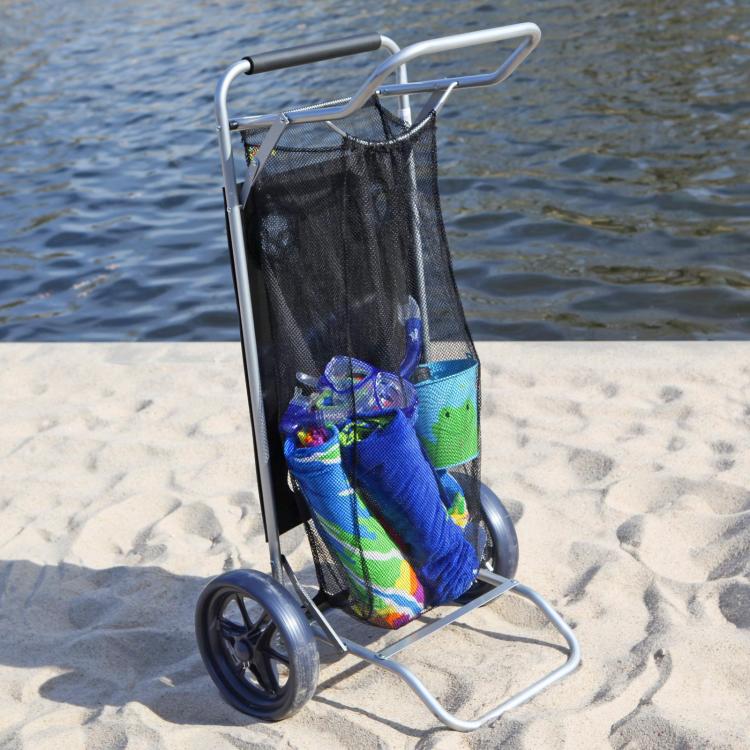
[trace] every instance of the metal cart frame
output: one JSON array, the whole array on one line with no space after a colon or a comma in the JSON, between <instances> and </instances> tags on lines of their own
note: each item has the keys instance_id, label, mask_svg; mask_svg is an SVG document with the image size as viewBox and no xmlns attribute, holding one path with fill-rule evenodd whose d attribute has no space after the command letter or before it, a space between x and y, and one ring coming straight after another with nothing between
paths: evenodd
<instances>
[{"instance_id":1,"label":"metal cart frame","mask_svg":"<svg viewBox=\"0 0 750 750\"><path fill-rule=\"evenodd\" d=\"M486 592L377 652L337 634L329 620L300 584L292 568L281 553L261 387L259 361L241 212L253 185L283 131L299 123L324 122L338 131L337 121L359 110L373 94L399 97L399 116L411 124L410 94L427 92L431 94L416 120L417 124L442 107L454 89L494 85L507 79L540 42L541 32L534 23L523 23L423 41L401 49L387 35L369 34L262 54L240 60L227 69L216 87L215 108L235 280L258 474L273 578L282 584L285 573L300 600L316 636L342 652L348 652L398 675L444 725L459 731L470 731L494 720L573 671L580 663L580 649L574 633L558 614L537 592L513 579L508 579L487 570L480 570L477 579L491 586ZM404 649L509 591L526 599L539 608L568 643L568 658L561 666L475 719L461 719L446 711L411 670L393 658ZM390 52L389 58L377 65L351 98L268 114L230 118L227 101L231 85L241 74L253 74L380 49ZM406 65L417 58L447 51L517 39L521 40L515 50L492 72L409 82ZM243 183L238 183L231 134L262 128L267 130ZM418 240L415 249L419 270L421 257ZM424 333L429 337L429 322L425 320ZM385 83L395 73L396 83Z\"/></svg>"}]
</instances>

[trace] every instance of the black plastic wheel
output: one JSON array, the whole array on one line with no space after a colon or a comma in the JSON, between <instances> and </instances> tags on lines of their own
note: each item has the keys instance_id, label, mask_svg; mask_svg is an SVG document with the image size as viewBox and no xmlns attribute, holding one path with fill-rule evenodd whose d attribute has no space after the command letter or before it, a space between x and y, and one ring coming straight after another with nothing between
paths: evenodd
<instances>
[{"instance_id":1,"label":"black plastic wheel","mask_svg":"<svg viewBox=\"0 0 750 750\"><path fill-rule=\"evenodd\" d=\"M217 577L206 585L196 604L195 627L199 649L206 668L224 699L239 711L267 721L279 721L298 711L314 694L318 682L319 656L311 628L300 606L291 595L272 577L254 570L235 570Z\"/></svg>"},{"instance_id":2,"label":"black plastic wheel","mask_svg":"<svg viewBox=\"0 0 750 750\"><path fill-rule=\"evenodd\" d=\"M483 521L489 536L484 567L489 570L507 578L513 578L517 570L519 559L519 546L515 527L509 513L497 495L486 484L480 483L480 502ZM489 590L491 585L478 580L469 590L458 599L459 603L464 603ZM456 478L466 492L471 481L468 477L458 474Z\"/></svg>"}]
</instances>

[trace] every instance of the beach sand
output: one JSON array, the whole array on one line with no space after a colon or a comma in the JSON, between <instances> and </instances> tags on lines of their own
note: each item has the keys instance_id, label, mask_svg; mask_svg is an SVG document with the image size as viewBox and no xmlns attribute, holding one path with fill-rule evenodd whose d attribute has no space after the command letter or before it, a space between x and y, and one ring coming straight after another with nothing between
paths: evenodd
<instances>
[{"instance_id":1,"label":"beach sand","mask_svg":"<svg viewBox=\"0 0 750 750\"><path fill-rule=\"evenodd\" d=\"M149 748L608 748L746 748L750 740L750 345L739 343L486 343L479 346L483 364L483 477L505 501L517 524L522 556L517 578L545 596L573 626L582 646L583 664L574 674L490 726L466 735L444 730L408 689L388 673L322 646L320 686L315 698L294 718L274 725L255 722L224 704L200 661L193 634L194 602L207 579L236 566L269 570L254 474L240 347L233 343L179 344L2 344L0 353L0 748ZM487 709L564 661L562 641L534 608L509 594L421 643L404 657L449 709L465 718ZM291 561L311 581L310 555L299 529L282 539ZM371 644L396 638L338 615L343 632Z\"/></svg>"}]
</instances>

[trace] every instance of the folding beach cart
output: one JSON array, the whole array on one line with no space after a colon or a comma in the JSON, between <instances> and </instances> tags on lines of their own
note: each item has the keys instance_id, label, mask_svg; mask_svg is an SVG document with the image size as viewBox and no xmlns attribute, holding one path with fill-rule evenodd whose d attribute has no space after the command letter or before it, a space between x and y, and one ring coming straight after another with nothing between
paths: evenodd
<instances>
[{"instance_id":1,"label":"folding beach cart","mask_svg":"<svg viewBox=\"0 0 750 750\"><path fill-rule=\"evenodd\" d=\"M436 116L454 90L500 84L540 43L540 29L530 22L427 40L401 49L388 36L369 34L255 55L231 65L217 85L215 100L228 232L254 441L254 455L272 574L249 570L227 571L206 585L196 607L196 635L205 666L225 699L238 710L262 719L279 721L299 709L315 692L318 675L317 639L398 675L445 726L467 732L497 718L577 668L581 656L573 631L540 595L515 579L519 545L508 511L480 477L480 367L457 290L439 203L436 151ZM413 672L396 659L402 650L508 592L525 598L539 608L565 639L570 651L564 664L478 718L461 719L446 711ZM389 53L350 98L254 116L229 116L227 97L237 77L382 49ZM488 49L506 40L520 40L510 55L493 71L409 82L406 64L423 56L480 45ZM427 621L377 652L338 633L330 620L330 608L341 608L359 620L397 630L440 604ZM303 524L310 543L319 591L303 586L281 550L280 535ZM412 117L412 95L428 94L416 117ZM396 97L397 114L383 105L387 97Z\"/></svg>"}]
</instances>

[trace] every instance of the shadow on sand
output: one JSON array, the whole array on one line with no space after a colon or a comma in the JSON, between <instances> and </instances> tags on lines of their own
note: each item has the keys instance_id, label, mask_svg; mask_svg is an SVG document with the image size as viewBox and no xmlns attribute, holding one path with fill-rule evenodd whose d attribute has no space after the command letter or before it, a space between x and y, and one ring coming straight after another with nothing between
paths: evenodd
<instances>
[{"instance_id":1,"label":"shadow on sand","mask_svg":"<svg viewBox=\"0 0 750 750\"><path fill-rule=\"evenodd\" d=\"M178 724L243 726L255 721L224 704L204 668L196 646L193 628L194 605L207 579L177 575L156 567L139 566L92 569L71 564L43 565L24 560L0 561L0 664L21 668L46 668L59 672L39 685L39 693L47 699L98 710L105 706L122 706L136 700L166 721ZM337 611L332 617L339 632L366 645L382 637L383 631L360 623ZM344 664L342 670L328 676L323 669L316 701L331 704L320 691L373 667L358 661ZM321 644L321 668L341 658L331 647ZM562 646L529 638L529 642L563 651ZM376 717L410 735L414 729ZM337 708L372 715L358 707L334 704ZM518 640L499 633L486 633L494 638ZM404 685L404 700L417 701Z\"/></svg>"}]
</instances>

